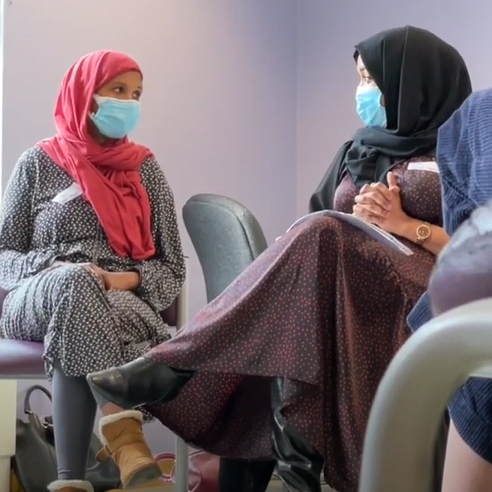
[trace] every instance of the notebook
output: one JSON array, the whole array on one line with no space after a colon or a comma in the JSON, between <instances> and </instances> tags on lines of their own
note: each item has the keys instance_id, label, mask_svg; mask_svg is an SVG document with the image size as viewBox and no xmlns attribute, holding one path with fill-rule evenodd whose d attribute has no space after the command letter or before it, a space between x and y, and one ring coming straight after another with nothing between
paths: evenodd
<instances>
[{"instance_id":1,"label":"notebook","mask_svg":"<svg viewBox=\"0 0 492 492\"><path fill-rule=\"evenodd\" d=\"M324 210L308 214L298 219L291 225L287 231L288 232L300 224L314 217L323 216L333 217L346 222L370 235L371 237L385 245L408 256L410 256L414 254L412 250L407 246L390 234L376 226L362 219L356 217L355 215L332 210Z\"/></svg>"}]
</instances>

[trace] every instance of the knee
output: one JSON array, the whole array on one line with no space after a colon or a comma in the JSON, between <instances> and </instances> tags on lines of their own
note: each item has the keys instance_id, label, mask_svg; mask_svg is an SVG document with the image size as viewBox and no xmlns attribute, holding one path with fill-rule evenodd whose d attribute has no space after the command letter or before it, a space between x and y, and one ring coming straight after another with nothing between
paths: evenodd
<instances>
[{"instance_id":1,"label":"knee","mask_svg":"<svg viewBox=\"0 0 492 492\"><path fill-rule=\"evenodd\" d=\"M73 264L69 264L58 267L54 272L57 281L63 289L70 289L81 290L89 286L99 285L102 286L102 281L91 271L81 265Z\"/></svg>"},{"instance_id":2,"label":"knee","mask_svg":"<svg viewBox=\"0 0 492 492\"><path fill-rule=\"evenodd\" d=\"M321 216L313 218L309 222L309 229L316 231L335 231L339 229L340 225L340 220L336 218L327 216Z\"/></svg>"},{"instance_id":3,"label":"knee","mask_svg":"<svg viewBox=\"0 0 492 492\"><path fill-rule=\"evenodd\" d=\"M319 241L323 240L324 241L328 238L330 241L339 235L342 225L338 219L326 216L321 216L310 219L300 226L298 237L307 240L315 239Z\"/></svg>"}]
</instances>

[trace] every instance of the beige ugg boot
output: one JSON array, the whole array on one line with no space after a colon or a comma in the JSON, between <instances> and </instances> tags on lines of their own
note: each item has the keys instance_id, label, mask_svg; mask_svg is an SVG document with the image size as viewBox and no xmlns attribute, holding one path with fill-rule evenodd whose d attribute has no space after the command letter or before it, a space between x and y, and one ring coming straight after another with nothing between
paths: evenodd
<instances>
[{"instance_id":1,"label":"beige ugg boot","mask_svg":"<svg viewBox=\"0 0 492 492\"><path fill-rule=\"evenodd\" d=\"M81 480L57 480L48 485L48 491L51 492L94 492L93 486L89 482Z\"/></svg>"},{"instance_id":2,"label":"beige ugg boot","mask_svg":"<svg viewBox=\"0 0 492 492\"><path fill-rule=\"evenodd\" d=\"M143 417L141 411L129 410L102 417L99 424L100 437L104 447L98 454L98 460L102 461L110 457L115 461L120 471L121 481L125 489L149 484L162 476L162 472L153 457L144 437L142 426Z\"/></svg>"}]
</instances>

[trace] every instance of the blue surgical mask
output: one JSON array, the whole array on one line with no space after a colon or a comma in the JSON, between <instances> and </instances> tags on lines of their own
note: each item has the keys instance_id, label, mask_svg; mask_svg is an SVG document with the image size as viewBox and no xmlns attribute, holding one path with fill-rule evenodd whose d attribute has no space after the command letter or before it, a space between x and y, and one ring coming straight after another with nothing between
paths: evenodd
<instances>
[{"instance_id":1,"label":"blue surgical mask","mask_svg":"<svg viewBox=\"0 0 492 492\"><path fill-rule=\"evenodd\" d=\"M357 112L364 124L368 127L375 127L386 128L387 122L386 110L381 104L382 94L381 90L376 86L358 86L356 94Z\"/></svg>"},{"instance_id":2,"label":"blue surgical mask","mask_svg":"<svg viewBox=\"0 0 492 492\"><path fill-rule=\"evenodd\" d=\"M90 115L90 117L102 135L110 138L117 139L125 137L133 131L140 120L141 110L140 103L135 100L122 100L115 98L101 96L97 94L93 97L98 106L97 112Z\"/></svg>"}]
</instances>

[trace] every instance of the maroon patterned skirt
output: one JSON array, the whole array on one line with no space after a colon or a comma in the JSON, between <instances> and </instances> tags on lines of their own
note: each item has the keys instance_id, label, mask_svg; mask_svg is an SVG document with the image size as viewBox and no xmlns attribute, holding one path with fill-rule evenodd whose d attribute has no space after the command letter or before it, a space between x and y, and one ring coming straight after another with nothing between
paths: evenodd
<instances>
[{"instance_id":1,"label":"maroon patterned skirt","mask_svg":"<svg viewBox=\"0 0 492 492\"><path fill-rule=\"evenodd\" d=\"M288 378L287 391L283 413L290 423L303 433L325 458L325 478L328 484L340 492L355 492L357 488L364 434L371 405L378 385L392 357L409 335L405 318L426 287L435 257L419 247L409 243L415 254L409 257L381 245L363 232L333 218L321 217L304 222L267 249L225 292L199 312L193 320L172 340L156 347L147 356L177 369L194 370L198 373L172 402L149 407L150 412L170 429L192 445L218 455L241 459L272 459L271 438L270 383L273 377Z\"/></svg>"}]
</instances>

